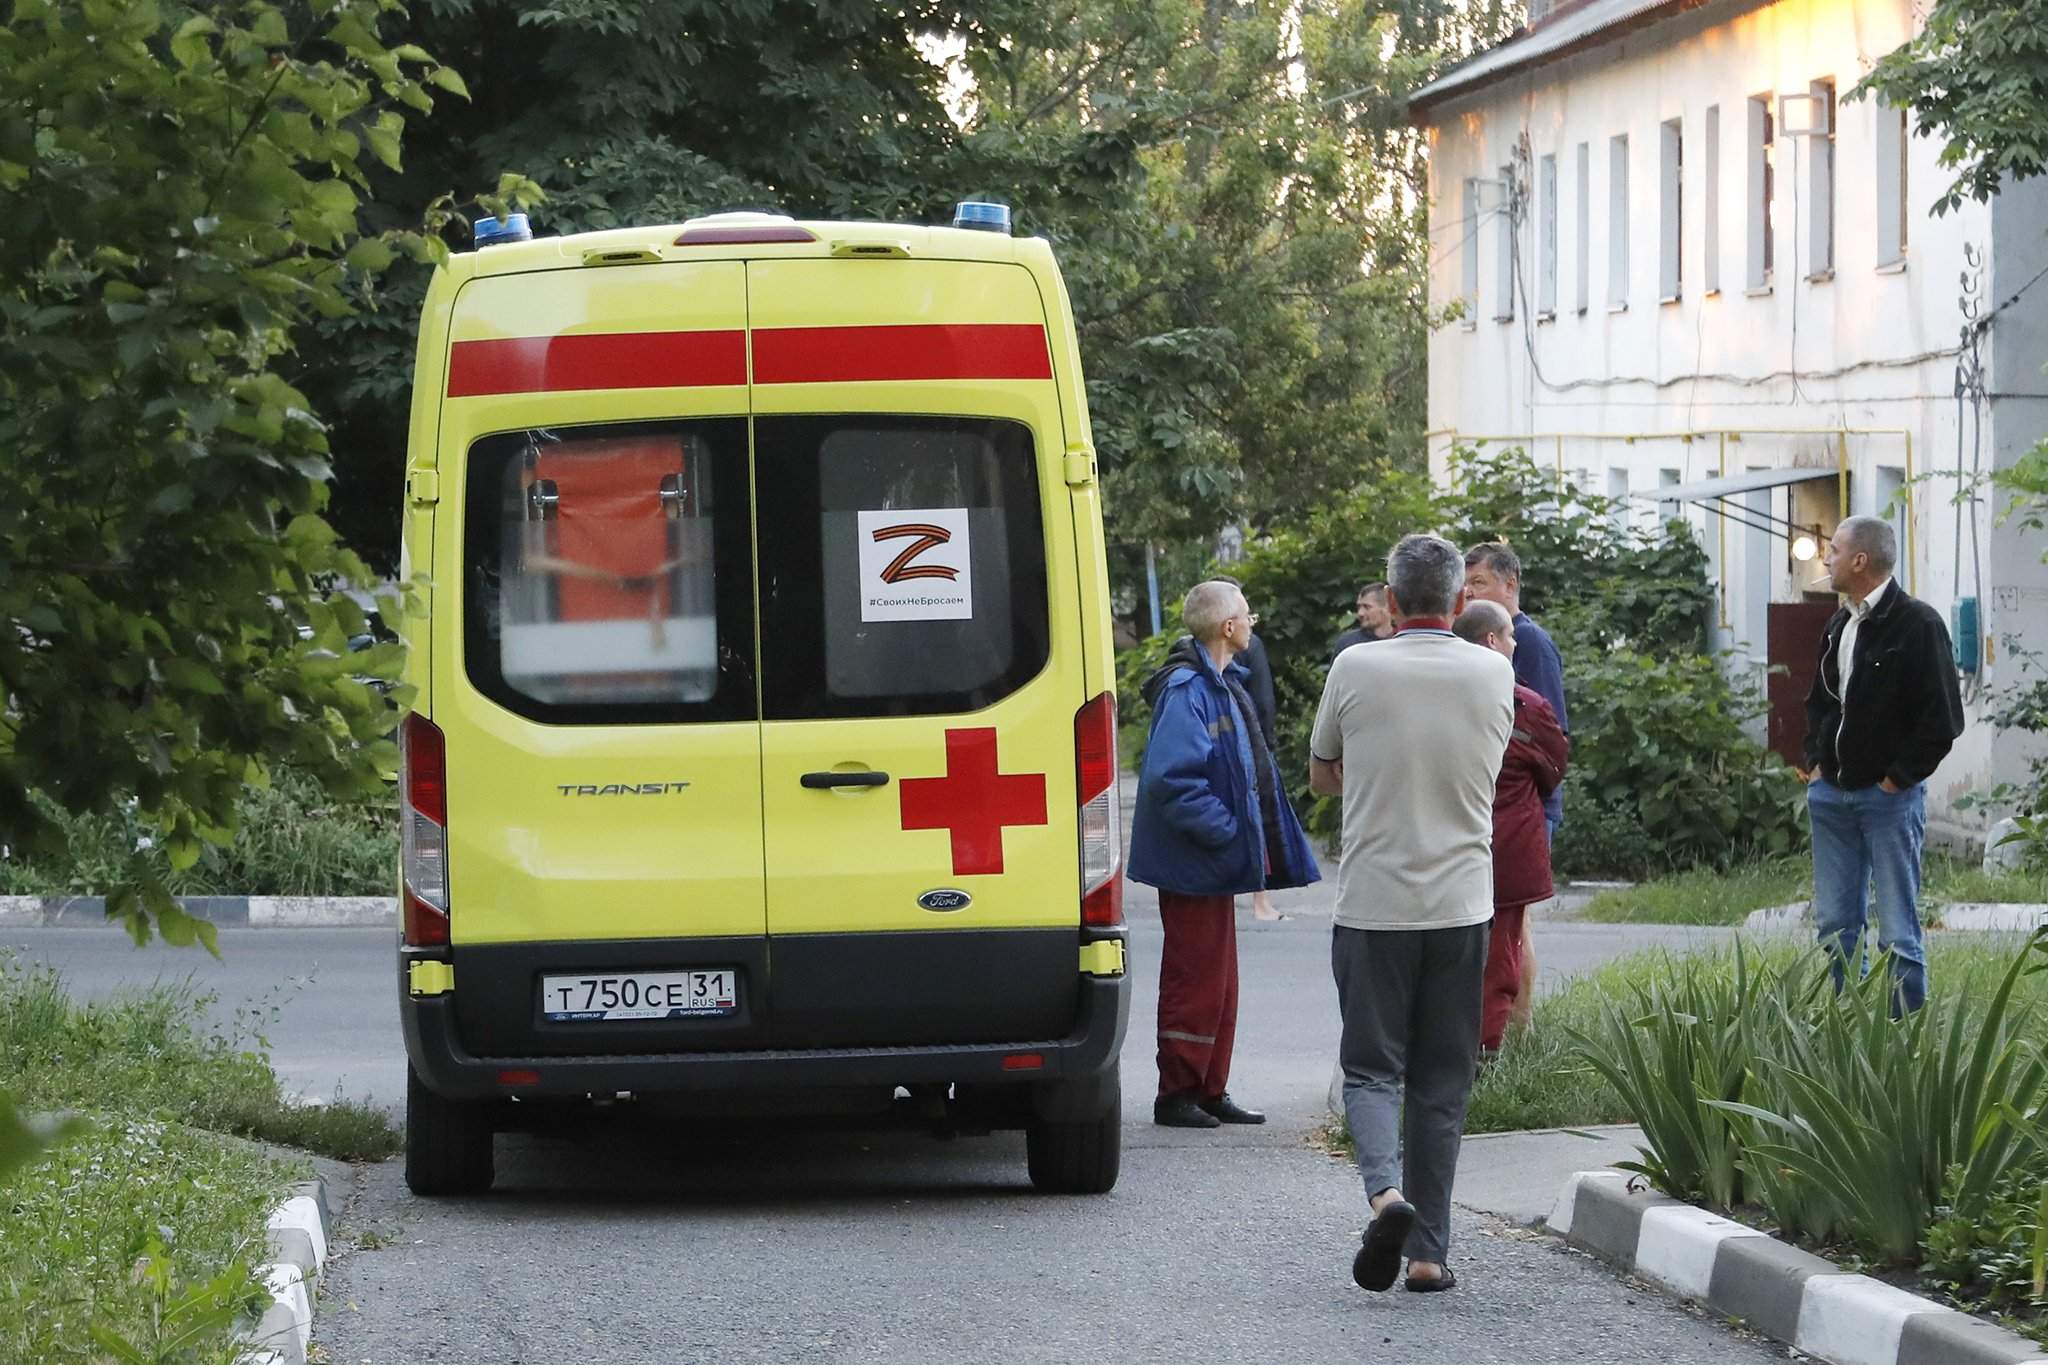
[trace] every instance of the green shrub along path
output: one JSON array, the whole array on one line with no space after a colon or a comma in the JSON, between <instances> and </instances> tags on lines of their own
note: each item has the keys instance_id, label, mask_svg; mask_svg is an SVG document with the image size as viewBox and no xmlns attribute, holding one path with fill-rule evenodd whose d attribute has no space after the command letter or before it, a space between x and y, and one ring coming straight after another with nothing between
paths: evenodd
<instances>
[{"instance_id":1,"label":"green shrub along path","mask_svg":"<svg viewBox=\"0 0 2048 1365\"><path fill-rule=\"evenodd\" d=\"M1274 668L1281 766L1311 832L1328 839L1337 828L1337 803L1306 793L1307 738L1323 688L1333 639L1350 620L1359 584L1383 576L1386 553L1405 532L1438 528L1463 546L1499 538L1512 543L1524 562L1522 603L1558 640L1574 739L1565 818L1553 858L1562 872L1630 875L1699 865L1725 867L1795 851L1805 845L1803 792L1792 769L1746 736L1742 725L1763 710L1762 697L1735 688L1706 649L1706 617L1712 598L1704 554L1686 530L1638 528L1615 501L1581 491L1562 512L1556 508L1556 473L1532 463L1521 451L1455 451L1447 490L1433 487L1425 475L1392 469L1372 471L1370 490L1339 499L1297 524L1272 530L1228 570L1244 585ZM1119 659L1119 709L1126 723L1142 727L1148 719L1138 688L1180 631L1171 619L1161 634L1123 651Z\"/></svg>"},{"instance_id":2,"label":"green shrub along path","mask_svg":"<svg viewBox=\"0 0 2048 1365\"><path fill-rule=\"evenodd\" d=\"M1800 855L1737 866L1726 871L1695 869L1596 894L1573 918L1588 922L1740 926L1751 912L1811 898L1811 857ZM2048 903L2048 871L2031 870L1991 875L1969 861L1929 852L1924 863L1923 918L1935 921L1943 905L1965 903Z\"/></svg>"},{"instance_id":3,"label":"green shrub along path","mask_svg":"<svg viewBox=\"0 0 2048 1365\"><path fill-rule=\"evenodd\" d=\"M11 1174L0 1202L0 1361L227 1360L235 1319L270 1298L251 1270L265 1259L264 1219L292 1184L310 1174L304 1159L278 1157L245 1137L341 1159L380 1159L396 1149L395 1134L382 1112L352 1103L312 1107L287 1103L260 1039L264 1010L244 1011L235 1037L205 1032L198 1021L208 1000L187 990L160 988L98 1004L74 1004L53 972L22 969L0 954L0 1086L27 1112L70 1111L79 1120L72 1135ZM127 1356L107 1344L111 1338L140 1353Z\"/></svg>"},{"instance_id":4,"label":"green shrub along path","mask_svg":"<svg viewBox=\"0 0 2048 1365\"><path fill-rule=\"evenodd\" d=\"M396 796L343 798L331 797L312 776L286 764L273 771L269 787L245 787L238 798L236 831L227 845L204 844L192 865L167 871L164 883L172 893L182 895L350 896L394 894L398 856ZM133 853L155 836L135 812L66 814L44 800L45 813L61 834L62 852L0 860L0 895L100 895L119 885Z\"/></svg>"},{"instance_id":5,"label":"green shrub along path","mask_svg":"<svg viewBox=\"0 0 2048 1365\"><path fill-rule=\"evenodd\" d=\"M1896 1021L1888 1014L1888 975L1878 970L1848 991L1833 991L1819 950L1787 941L1617 964L1592 1021L1537 1012L1537 1035L1558 1024L1571 1036L1560 1087L1579 1094L1578 1064L1590 1064L1620 1100L1621 1115L1645 1130L1645 1154L1637 1169L1663 1192L1763 1224L1780 1235L1879 1272L1931 1275L1920 1287L2007 1317L2018 1328L2048 1342L2048 980L2048 928L2026 939L1986 937L1932 944L1926 1008ZM1584 1123L1612 1114L1598 1090L1583 1095Z\"/></svg>"}]
</instances>

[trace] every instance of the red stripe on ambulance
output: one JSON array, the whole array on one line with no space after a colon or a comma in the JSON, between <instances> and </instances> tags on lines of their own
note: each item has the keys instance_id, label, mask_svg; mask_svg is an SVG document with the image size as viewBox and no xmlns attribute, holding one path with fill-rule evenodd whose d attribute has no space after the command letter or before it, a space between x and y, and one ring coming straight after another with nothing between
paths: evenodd
<instances>
[{"instance_id":1,"label":"red stripe on ambulance","mask_svg":"<svg viewBox=\"0 0 2048 1365\"><path fill-rule=\"evenodd\" d=\"M930 324L756 329L753 333L755 383L765 384L968 379L993 380L1045 380L1053 377L1044 326L1037 324Z\"/></svg>"},{"instance_id":2,"label":"red stripe on ambulance","mask_svg":"<svg viewBox=\"0 0 2048 1365\"><path fill-rule=\"evenodd\" d=\"M746 381L746 335L741 329L564 335L454 342L450 350L448 397L584 390L745 385Z\"/></svg>"}]
</instances>

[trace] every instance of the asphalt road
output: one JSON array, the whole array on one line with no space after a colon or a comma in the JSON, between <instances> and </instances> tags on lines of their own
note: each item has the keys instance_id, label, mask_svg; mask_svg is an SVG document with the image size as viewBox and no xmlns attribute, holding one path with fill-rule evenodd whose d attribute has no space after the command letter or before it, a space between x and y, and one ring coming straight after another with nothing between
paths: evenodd
<instances>
[{"instance_id":1,"label":"asphalt road","mask_svg":"<svg viewBox=\"0 0 2048 1365\"><path fill-rule=\"evenodd\" d=\"M1449 1296L1367 1295L1350 1285L1347 1264L1365 1212L1354 1172L1311 1147L1308 1132L1321 1123L1337 1021L1319 891L1282 897L1294 919L1241 927L1241 1024L1233 1093L1272 1112L1267 1127L1185 1134L1149 1124L1156 905L1132 887L1135 1006L1126 1050L1125 1173L1115 1192L1095 1199L1036 1196L1015 1135L941 1142L916 1133L812 1133L791 1125L732 1132L607 1115L563 1132L501 1136L499 1191L484 1199L425 1202L408 1195L396 1161L355 1171L319 1313L317 1339L334 1365L411 1362L926 1361L1116 1361L1635 1362L1762 1362L1784 1354L1626 1283L1543 1235L1461 1211L1452 1255L1464 1284ZM0 942L63 973L74 993L93 998L163 978L216 994L216 1020L257 1019L285 1083L305 1094L396 1100L404 1081L388 930L250 930L222 932L223 961L159 946L136 951L114 930L21 930ZM1538 930L1547 981L1626 951L1714 936L1684 931L1548 924Z\"/></svg>"},{"instance_id":2,"label":"asphalt road","mask_svg":"<svg viewBox=\"0 0 2048 1365\"><path fill-rule=\"evenodd\" d=\"M381 929L222 929L218 961L197 948L134 947L119 930L96 927L0 931L0 952L59 971L75 997L97 999L159 983L178 984L210 998L210 1025L267 1041L279 1077L290 1091L316 1101L340 1095L401 1108L406 1070L397 1016L394 932ZM1328 966L1328 898L1321 887L1276 896L1276 904L1293 917L1280 923L1255 923L1240 910L1240 1027L1232 1093L1272 1110L1276 1120L1300 1131L1319 1121L1334 1056L1338 1009ZM1540 921L1534 932L1546 988L1627 952L1723 940L1727 931ZM1159 929L1156 897L1147 888L1130 885L1125 908L1133 930L1134 985L1132 1025L1124 1051L1127 1119L1148 1120Z\"/></svg>"}]
</instances>

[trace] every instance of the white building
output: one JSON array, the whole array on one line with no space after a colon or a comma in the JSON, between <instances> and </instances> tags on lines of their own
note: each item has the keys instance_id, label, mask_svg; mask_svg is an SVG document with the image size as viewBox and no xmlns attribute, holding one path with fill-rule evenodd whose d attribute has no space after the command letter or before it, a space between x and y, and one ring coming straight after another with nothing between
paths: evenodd
<instances>
[{"instance_id":1,"label":"white building","mask_svg":"<svg viewBox=\"0 0 2048 1365\"><path fill-rule=\"evenodd\" d=\"M1778 662L1769 742L1796 754L1803 696L1833 594L1809 592L1822 568L1790 553L1799 533L1825 537L1843 514L1887 514L1902 532L1901 582L1948 616L1964 656L1972 725L1929 788L1931 816L1956 834L1982 831L1982 812L1953 810L1957 796L2023 775L2027 745L1993 741L1982 698L2022 677L2015 639L2048 653L2048 574L2041 537L1998 522L1996 496L1955 497L2048 436L2048 179L2025 182L1941 218L1928 211L1948 181L1932 140L1910 136L1903 111L1841 97L1918 23L1911 0L1566 0L1533 0L1527 29L1420 91L1413 104L1431 145L1431 305L1463 312L1430 338L1431 470L1442 479L1452 444L1508 438L1586 491L1632 495L1642 519L1683 508L1709 554L1720 598L1718 642L1761 668Z\"/></svg>"}]
</instances>

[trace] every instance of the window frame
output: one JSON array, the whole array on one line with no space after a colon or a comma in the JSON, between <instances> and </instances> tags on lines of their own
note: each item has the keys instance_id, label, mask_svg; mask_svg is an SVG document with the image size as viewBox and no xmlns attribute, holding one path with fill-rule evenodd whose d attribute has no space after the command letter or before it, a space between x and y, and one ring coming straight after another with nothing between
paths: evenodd
<instances>
[{"instance_id":1,"label":"window frame","mask_svg":"<svg viewBox=\"0 0 2048 1365\"><path fill-rule=\"evenodd\" d=\"M759 592L761 715L764 722L858 720L957 715L984 710L1027 689L1053 667L1052 547L1045 513L1041 451L1030 424L1013 417L860 412L755 415L753 421L754 468L762 486L789 492L788 472L775 467L792 452L781 443L832 423L891 424L932 431L975 429L1016 442L1002 457L1004 528L1012 555L1026 544L1032 548L1031 563L1011 566L1010 603L1035 602L1035 618L1012 618L1013 658L1006 671L980 686L967 690L839 698L830 693L825 628L822 610L806 622L801 615L807 604L793 597L786 601L772 584L782 569L781 536L810 536L822 564L824 550L817 540L816 504L784 506L772 524L763 516L757 537ZM792 648L811 665L801 674L777 655ZM877 628L919 623L874 621ZM798 448L817 452L823 438ZM1022 524L1016 513L1028 513L1028 524Z\"/></svg>"},{"instance_id":2,"label":"window frame","mask_svg":"<svg viewBox=\"0 0 2048 1365\"><path fill-rule=\"evenodd\" d=\"M539 723L568 726L690 724L756 721L759 712L755 673L754 586L751 568L752 515L749 419L743 415L677 417L500 430L473 438L465 452L459 597L464 678L477 693L514 714ZM489 633L493 617L480 564L503 569L503 478L511 462L522 457L537 431L618 438L669 433L710 427L724 443L712 443L713 478L712 543L713 596L719 683L712 697L701 701L550 702L514 687L504 675L501 645ZM744 574L719 575L720 564L748 565Z\"/></svg>"}]
</instances>

